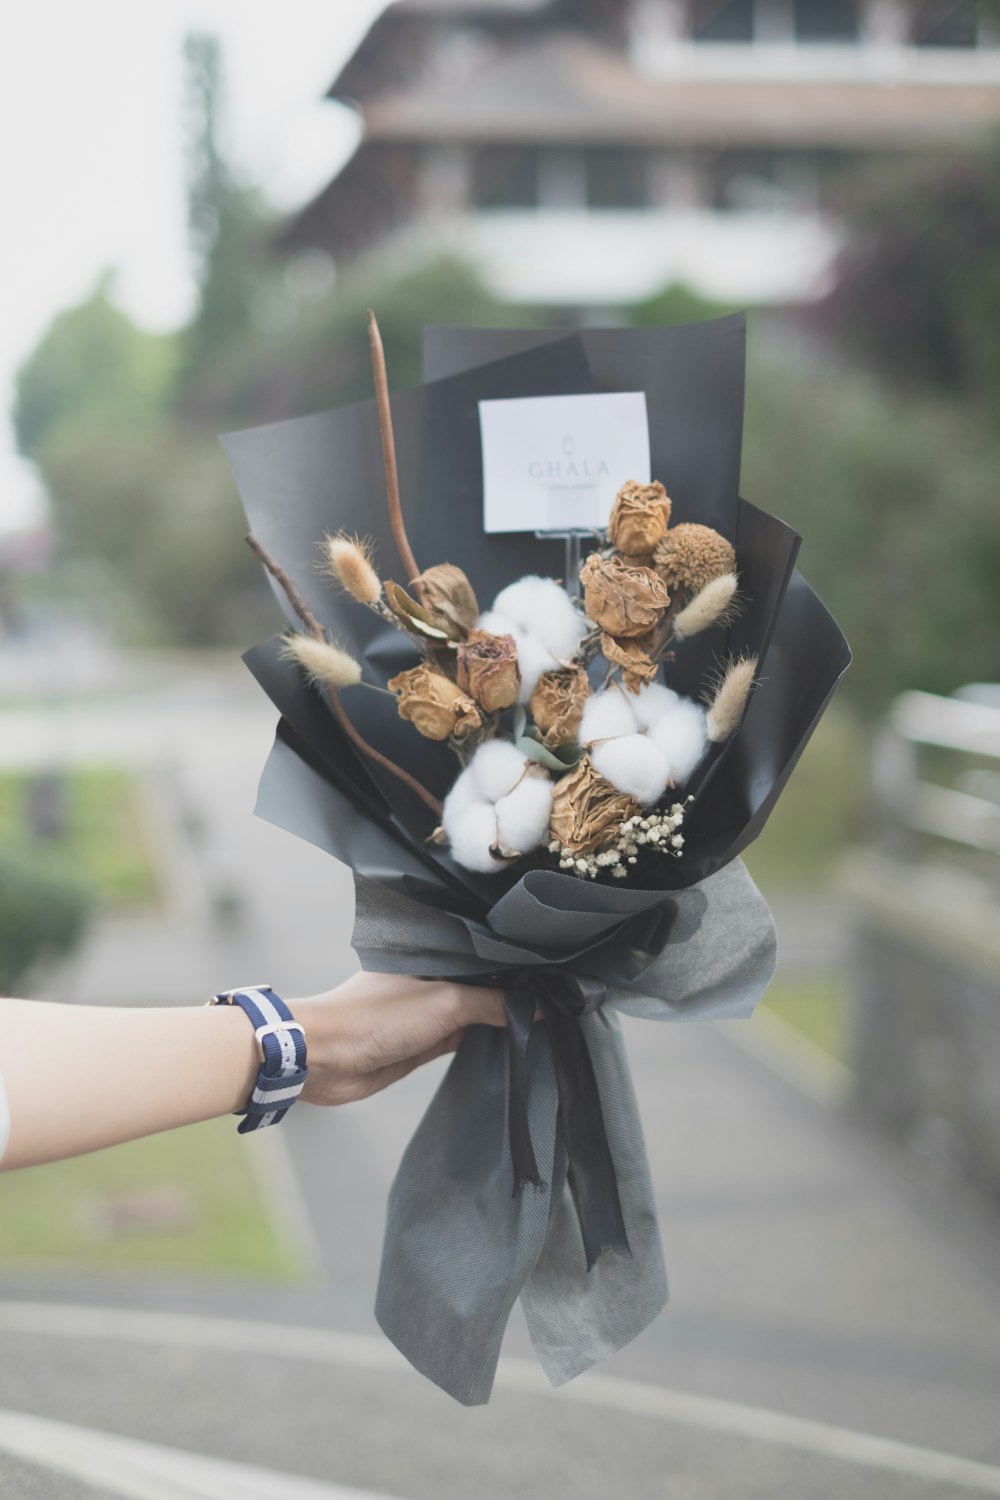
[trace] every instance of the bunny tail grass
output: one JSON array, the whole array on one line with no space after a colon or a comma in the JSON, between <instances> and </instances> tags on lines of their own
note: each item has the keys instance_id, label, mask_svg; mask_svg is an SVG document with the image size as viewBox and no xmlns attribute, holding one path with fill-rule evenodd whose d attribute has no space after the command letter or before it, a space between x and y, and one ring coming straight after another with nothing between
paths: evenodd
<instances>
[{"instance_id":1,"label":"bunny tail grass","mask_svg":"<svg viewBox=\"0 0 1000 1500\"><path fill-rule=\"evenodd\" d=\"M673 619L673 634L676 639L681 640L691 637L714 625L725 623L731 618L737 591L737 579L735 573L724 573L706 583L678 613Z\"/></svg>"},{"instance_id":2,"label":"bunny tail grass","mask_svg":"<svg viewBox=\"0 0 1000 1500\"><path fill-rule=\"evenodd\" d=\"M370 544L360 539L341 533L326 536L324 543L325 568L356 601L370 606L377 606L382 594L382 584L373 565Z\"/></svg>"},{"instance_id":3,"label":"bunny tail grass","mask_svg":"<svg viewBox=\"0 0 1000 1500\"><path fill-rule=\"evenodd\" d=\"M300 633L293 633L285 638L281 654L286 659L294 661L303 668L313 682L323 687L337 690L358 684L361 680L361 666L347 651L337 645Z\"/></svg>"},{"instance_id":4,"label":"bunny tail grass","mask_svg":"<svg viewBox=\"0 0 1000 1500\"><path fill-rule=\"evenodd\" d=\"M369 743L351 721L344 708L336 687L324 683L327 698L334 716L346 736L358 752L406 785L440 819L444 805L411 774ZM326 645L324 629L309 609L294 582L259 540L251 534L245 539L268 572L281 587L293 609L317 644Z\"/></svg>"},{"instance_id":5,"label":"bunny tail grass","mask_svg":"<svg viewBox=\"0 0 1000 1500\"><path fill-rule=\"evenodd\" d=\"M709 740L715 743L721 743L730 737L738 726L742 717L758 665L756 656L733 661L727 668L710 704L707 715L707 735Z\"/></svg>"}]
</instances>

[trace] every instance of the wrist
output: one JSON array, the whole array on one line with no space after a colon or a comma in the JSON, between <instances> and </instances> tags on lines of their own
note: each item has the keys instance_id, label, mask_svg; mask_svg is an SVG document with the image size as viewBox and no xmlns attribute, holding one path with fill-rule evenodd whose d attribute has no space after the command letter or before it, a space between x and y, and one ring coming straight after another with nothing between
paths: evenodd
<instances>
[{"instance_id":1,"label":"wrist","mask_svg":"<svg viewBox=\"0 0 1000 1500\"><path fill-rule=\"evenodd\" d=\"M297 1019L285 1000L268 985L247 985L216 994L209 1003L210 1008L244 1013L238 1019L252 1044L253 1058L249 1083L232 1112L243 1116L238 1132L245 1133L279 1123L301 1094L307 1075L307 1043L304 1025Z\"/></svg>"}]
</instances>

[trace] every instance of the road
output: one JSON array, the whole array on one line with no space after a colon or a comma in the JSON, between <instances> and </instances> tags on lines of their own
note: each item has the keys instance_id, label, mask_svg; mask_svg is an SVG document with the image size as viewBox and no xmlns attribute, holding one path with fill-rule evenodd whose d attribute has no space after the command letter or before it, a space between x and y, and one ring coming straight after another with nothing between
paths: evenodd
<instances>
[{"instance_id":1,"label":"road","mask_svg":"<svg viewBox=\"0 0 1000 1500\"><path fill-rule=\"evenodd\" d=\"M790 1079L748 1022L715 1029L630 1022L627 1031L663 1227L673 1299L665 1314L624 1352L555 1395L532 1369L530 1344L519 1317L512 1319L496 1393L488 1409L465 1412L407 1368L375 1328L372 1310L386 1192L398 1157L441 1072L437 1064L375 1099L339 1112L294 1111L281 1133L321 1256L309 1285L280 1290L161 1277L154 1281L25 1268L0 1271L0 1494L4 1497L179 1496L370 1497L668 1497L672 1500L939 1497L1000 1492L1000 1248L996 1219L955 1187L933 1182L868 1138L807 1074ZM349 970L350 882L328 858L251 817L254 781L271 736L270 713L238 679L211 684L183 679L149 687L138 713L132 698L74 710L69 744L88 757L116 752L144 769L149 815L164 851L167 900L160 916L104 921L74 968L50 979L64 998L189 1003L217 985L268 977L294 994L325 987ZM4 755L33 755L46 727L26 709L3 737Z\"/></svg>"}]
</instances>

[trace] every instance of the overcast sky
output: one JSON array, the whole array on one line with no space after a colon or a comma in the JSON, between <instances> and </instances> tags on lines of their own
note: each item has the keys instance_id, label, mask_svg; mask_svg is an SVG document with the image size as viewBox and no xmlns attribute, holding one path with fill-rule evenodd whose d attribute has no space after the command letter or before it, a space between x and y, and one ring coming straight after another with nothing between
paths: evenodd
<instances>
[{"instance_id":1,"label":"overcast sky","mask_svg":"<svg viewBox=\"0 0 1000 1500\"><path fill-rule=\"evenodd\" d=\"M7 416L13 374L55 312L83 298L106 266L119 269L118 299L138 321L152 328L171 328L191 311L193 292L185 241L180 58L183 35L190 28L213 31L223 42L228 91L227 147L235 164L281 208L297 206L327 179L357 137L353 114L322 98L340 62L384 5L381 0L103 0L34 0L28 5L8 7L0 29L0 201L3 206L0 257L0 531L21 524L37 510L37 485L30 470L16 459Z\"/></svg>"}]
</instances>

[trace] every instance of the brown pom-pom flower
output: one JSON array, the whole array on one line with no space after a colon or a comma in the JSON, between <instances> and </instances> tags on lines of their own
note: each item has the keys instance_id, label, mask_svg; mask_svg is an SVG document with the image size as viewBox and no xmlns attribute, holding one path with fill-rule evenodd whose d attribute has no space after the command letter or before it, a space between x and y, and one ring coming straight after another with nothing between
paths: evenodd
<instances>
[{"instance_id":1,"label":"brown pom-pom flower","mask_svg":"<svg viewBox=\"0 0 1000 1500\"><path fill-rule=\"evenodd\" d=\"M550 749L575 743L585 703L590 693L590 687L585 670L572 668L542 673L530 700L530 710L544 745Z\"/></svg>"},{"instance_id":2,"label":"brown pom-pom flower","mask_svg":"<svg viewBox=\"0 0 1000 1500\"><path fill-rule=\"evenodd\" d=\"M470 632L466 641L459 645L457 655L457 681L460 688L469 694L489 714L511 706L517 699L520 686L520 675L514 638L509 635L495 635L485 630L477 629Z\"/></svg>"},{"instance_id":3,"label":"brown pom-pom flower","mask_svg":"<svg viewBox=\"0 0 1000 1500\"><path fill-rule=\"evenodd\" d=\"M709 527L692 523L683 523L669 529L655 549L655 568L670 590L685 594L695 593L712 580L723 574L731 574L736 572L736 555L731 543L718 532Z\"/></svg>"},{"instance_id":4,"label":"brown pom-pom flower","mask_svg":"<svg viewBox=\"0 0 1000 1500\"><path fill-rule=\"evenodd\" d=\"M553 793L550 832L565 855L584 856L615 842L625 821L642 811L640 804L631 796L619 792L595 770L588 756L584 756L573 770L558 779Z\"/></svg>"},{"instance_id":5,"label":"brown pom-pom flower","mask_svg":"<svg viewBox=\"0 0 1000 1500\"><path fill-rule=\"evenodd\" d=\"M653 644L653 635L634 638L618 639L604 632L601 638L601 650L608 662L621 668L622 683L631 693L638 693L641 687L656 679L659 664L649 656L649 652Z\"/></svg>"},{"instance_id":6,"label":"brown pom-pom flower","mask_svg":"<svg viewBox=\"0 0 1000 1500\"><path fill-rule=\"evenodd\" d=\"M449 563L442 563L426 569L413 582L421 586L424 603L433 613L447 620L452 627L455 638L462 639L473 629L480 612L475 593L462 569Z\"/></svg>"},{"instance_id":7,"label":"brown pom-pom flower","mask_svg":"<svg viewBox=\"0 0 1000 1500\"><path fill-rule=\"evenodd\" d=\"M482 722L480 712L472 698L446 676L425 663L402 672L389 681L388 686L397 696L397 706L400 717L413 723L414 727L427 738L440 741L453 736L458 739L479 728Z\"/></svg>"},{"instance_id":8,"label":"brown pom-pom flower","mask_svg":"<svg viewBox=\"0 0 1000 1500\"><path fill-rule=\"evenodd\" d=\"M609 519L609 532L612 543L623 553L631 557L651 554L666 533L672 505L662 484L657 481L644 486L636 481L627 481L618 492Z\"/></svg>"},{"instance_id":9,"label":"brown pom-pom flower","mask_svg":"<svg viewBox=\"0 0 1000 1500\"><path fill-rule=\"evenodd\" d=\"M580 577L584 590L584 605L587 616L603 630L613 637L634 637L644 635L656 625L669 605L670 598L662 579L651 569L633 565L618 555L606 559L593 552L582 566Z\"/></svg>"}]
</instances>

